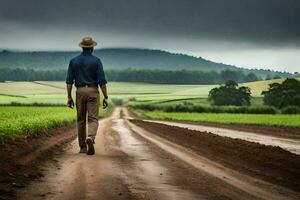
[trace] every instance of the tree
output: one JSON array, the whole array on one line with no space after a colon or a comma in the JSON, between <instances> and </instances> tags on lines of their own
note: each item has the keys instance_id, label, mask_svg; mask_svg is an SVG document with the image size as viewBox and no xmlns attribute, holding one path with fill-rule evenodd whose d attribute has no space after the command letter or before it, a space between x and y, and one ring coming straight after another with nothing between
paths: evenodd
<instances>
[{"instance_id":1,"label":"tree","mask_svg":"<svg viewBox=\"0 0 300 200\"><path fill-rule=\"evenodd\" d=\"M229 88L234 88L238 87L238 85L235 81L231 80L230 80L226 82L225 86Z\"/></svg>"},{"instance_id":2,"label":"tree","mask_svg":"<svg viewBox=\"0 0 300 200\"><path fill-rule=\"evenodd\" d=\"M209 100L215 105L238 105L236 106L245 105L250 105L251 96L251 92L250 88L246 87L238 87L238 84L234 81L231 80L226 82L225 86L221 86L217 88L213 88L209 93Z\"/></svg>"},{"instance_id":3,"label":"tree","mask_svg":"<svg viewBox=\"0 0 300 200\"><path fill-rule=\"evenodd\" d=\"M276 75L272 78L275 79L281 79L281 76L277 75Z\"/></svg>"},{"instance_id":4,"label":"tree","mask_svg":"<svg viewBox=\"0 0 300 200\"><path fill-rule=\"evenodd\" d=\"M251 89L248 87L243 86L238 88L240 97L241 97L242 105L250 105L251 103Z\"/></svg>"},{"instance_id":5,"label":"tree","mask_svg":"<svg viewBox=\"0 0 300 200\"><path fill-rule=\"evenodd\" d=\"M264 100L264 104L274 106L278 108L283 108L287 106L300 106L300 82L296 79L286 79L286 80L281 83L283 84L277 83L273 83L268 85L270 86L268 91L264 91L263 90L262 95L264 95L263 102Z\"/></svg>"},{"instance_id":6,"label":"tree","mask_svg":"<svg viewBox=\"0 0 300 200\"><path fill-rule=\"evenodd\" d=\"M248 74L247 74L245 78L245 81L248 82L253 82L259 80L257 76L253 73L252 72Z\"/></svg>"},{"instance_id":7,"label":"tree","mask_svg":"<svg viewBox=\"0 0 300 200\"><path fill-rule=\"evenodd\" d=\"M270 74L267 74L266 78L264 79L267 80L271 80L272 78Z\"/></svg>"},{"instance_id":8,"label":"tree","mask_svg":"<svg viewBox=\"0 0 300 200\"><path fill-rule=\"evenodd\" d=\"M235 82L239 81L239 73L236 71L229 70L225 70L221 72L221 77L224 83L225 82L226 82L230 80L237 81Z\"/></svg>"}]
</instances>

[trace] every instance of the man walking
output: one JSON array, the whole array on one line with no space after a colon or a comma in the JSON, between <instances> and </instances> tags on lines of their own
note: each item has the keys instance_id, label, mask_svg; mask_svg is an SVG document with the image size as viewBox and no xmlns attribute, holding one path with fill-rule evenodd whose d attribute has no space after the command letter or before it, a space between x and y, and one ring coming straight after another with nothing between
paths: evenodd
<instances>
[{"instance_id":1,"label":"man walking","mask_svg":"<svg viewBox=\"0 0 300 200\"><path fill-rule=\"evenodd\" d=\"M67 103L70 108L74 108L74 102L72 96L72 86L75 79L76 93L76 99L77 121L78 137L80 149L80 153L86 153L89 155L93 155L95 152L94 147L98 126L98 117L100 96L99 95L98 85L99 85L104 96L103 103L104 110L108 105L108 100L105 75L103 69L100 59L93 55L92 54L94 47L98 44L90 37L84 37L79 45L82 49L82 53L71 60L69 64L66 81L67 87L68 101ZM88 122L88 136L86 139L86 122Z\"/></svg>"}]
</instances>

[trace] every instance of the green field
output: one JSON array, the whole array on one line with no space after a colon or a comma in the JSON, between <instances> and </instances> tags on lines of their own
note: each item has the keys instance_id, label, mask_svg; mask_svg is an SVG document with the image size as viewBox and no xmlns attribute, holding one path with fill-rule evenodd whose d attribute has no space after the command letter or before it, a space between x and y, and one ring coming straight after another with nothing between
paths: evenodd
<instances>
[{"instance_id":1,"label":"green field","mask_svg":"<svg viewBox=\"0 0 300 200\"><path fill-rule=\"evenodd\" d=\"M139 101L147 101L162 100L188 98L206 97L210 89L215 87L211 85L207 86L203 85L170 85L158 84L136 83L111 82L107 84L110 98L116 98L125 99L134 98ZM42 103L65 104L66 98L66 91L64 82L12 82L10 83L0 83L0 104L8 103L12 102L25 103Z\"/></svg>"},{"instance_id":2,"label":"green field","mask_svg":"<svg viewBox=\"0 0 300 200\"><path fill-rule=\"evenodd\" d=\"M74 122L76 117L76 113L75 109L70 109L66 107L42 107L24 106L20 107L12 106L0 106L0 144L4 142L5 140L25 134L29 135L33 135L51 128L63 125L69 123ZM104 116L109 110L100 109L100 116Z\"/></svg>"},{"instance_id":3,"label":"green field","mask_svg":"<svg viewBox=\"0 0 300 200\"><path fill-rule=\"evenodd\" d=\"M200 105L209 106L210 102L206 99L210 90L219 85L182 85L160 84L135 83L115 82L108 82L108 90L110 99L121 99L129 105L133 104L146 104L173 105L177 104L190 105ZM57 126L74 121L76 112L65 107L42 107L24 106L20 107L14 106L0 106L0 143L9 138L24 134L35 134L42 130ZM0 83L0 104L10 104L13 102L25 104L40 103L66 105L66 91L64 82L48 82L10 82ZM174 113L152 112L144 112L145 116L154 119L169 119L199 121L226 123L261 124L299 127L300 120L299 115L278 115L240 114L226 114ZM241 84L251 88L253 92L252 105L262 105L262 98L260 95L261 91L267 89L269 84L273 82L282 82L281 78L276 80L260 81ZM100 110L102 117L105 112L109 112L112 107L107 111Z\"/></svg>"},{"instance_id":4,"label":"green field","mask_svg":"<svg viewBox=\"0 0 300 200\"><path fill-rule=\"evenodd\" d=\"M220 114L212 113L176 113L156 112L151 112L135 111L136 114L140 116L146 117L150 119L169 120L182 120L186 121L205 122L211 122L229 124L246 124L265 125L269 125L289 127L295 127L300 128L300 115L285 115L279 114L275 115L267 114L232 114L224 113Z\"/></svg>"},{"instance_id":5,"label":"green field","mask_svg":"<svg viewBox=\"0 0 300 200\"><path fill-rule=\"evenodd\" d=\"M186 85L164 84L133 83L120 82L108 82L108 89L110 98L117 98L125 100L133 99L137 102L148 102L154 103L164 101L172 101L186 99L195 99L193 100L200 103L207 102L206 99L210 90L219 85ZM0 83L0 104L8 104L12 102L32 104L33 103L65 104L66 100L66 91L64 82L40 81L42 82L12 82ZM258 97L253 104L261 104L260 97L259 99L261 91L267 89L269 84L273 82L282 82L282 79L275 79L277 80L260 81L241 84L241 85L250 87L254 97Z\"/></svg>"},{"instance_id":6,"label":"green field","mask_svg":"<svg viewBox=\"0 0 300 200\"><path fill-rule=\"evenodd\" d=\"M18 136L18 135L25 134L32 135L47 129L65 124L74 121L75 117L75 111L64 107L6 107L2 106L4 107L0 107L0 121L1 119L0 128L0 143L2 143L7 139Z\"/></svg>"}]
</instances>

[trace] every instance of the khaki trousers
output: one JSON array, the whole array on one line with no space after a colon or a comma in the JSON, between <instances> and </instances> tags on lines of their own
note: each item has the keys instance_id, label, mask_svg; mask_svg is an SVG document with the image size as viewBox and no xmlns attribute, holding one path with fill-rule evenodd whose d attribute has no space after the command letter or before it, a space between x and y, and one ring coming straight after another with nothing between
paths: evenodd
<instances>
[{"instance_id":1,"label":"khaki trousers","mask_svg":"<svg viewBox=\"0 0 300 200\"><path fill-rule=\"evenodd\" d=\"M77 120L78 138L79 142L79 146L82 148L86 147L86 132L88 132L88 136L94 139L97 133L98 125L98 120L99 106L100 98L98 88L94 87L79 87L81 88L77 88L76 95L76 100ZM86 126L88 121L88 127Z\"/></svg>"}]
</instances>

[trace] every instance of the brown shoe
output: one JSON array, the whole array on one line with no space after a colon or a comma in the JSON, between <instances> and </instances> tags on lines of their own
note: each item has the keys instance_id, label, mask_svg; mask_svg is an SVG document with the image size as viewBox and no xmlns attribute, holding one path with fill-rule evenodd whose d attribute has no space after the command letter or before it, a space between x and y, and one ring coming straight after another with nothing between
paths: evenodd
<instances>
[{"instance_id":1,"label":"brown shoe","mask_svg":"<svg viewBox=\"0 0 300 200\"><path fill-rule=\"evenodd\" d=\"M87 155L94 155L95 153L94 144L94 140L90 137L89 137L86 139L87 149L88 147L87 151Z\"/></svg>"}]
</instances>

